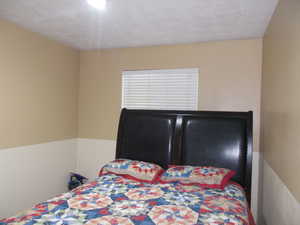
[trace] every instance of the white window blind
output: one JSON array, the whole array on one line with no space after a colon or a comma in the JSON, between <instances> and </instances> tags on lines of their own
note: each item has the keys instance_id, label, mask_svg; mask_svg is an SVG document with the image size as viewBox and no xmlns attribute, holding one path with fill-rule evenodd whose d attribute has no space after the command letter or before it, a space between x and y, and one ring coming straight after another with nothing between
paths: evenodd
<instances>
[{"instance_id":1,"label":"white window blind","mask_svg":"<svg viewBox=\"0 0 300 225\"><path fill-rule=\"evenodd\" d=\"M154 109L177 110L197 110L198 102L198 85L199 69L175 69L173 70L156 70L134 71L127 71L123 72L122 81L122 108L135 109Z\"/></svg>"}]
</instances>

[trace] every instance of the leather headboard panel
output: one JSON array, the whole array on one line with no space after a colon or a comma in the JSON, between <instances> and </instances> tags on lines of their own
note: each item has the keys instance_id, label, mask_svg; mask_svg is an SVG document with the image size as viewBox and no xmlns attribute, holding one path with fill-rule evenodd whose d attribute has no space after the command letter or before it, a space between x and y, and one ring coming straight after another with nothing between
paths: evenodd
<instances>
[{"instance_id":1,"label":"leather headboard panel","mask_svg":"<svg viewBox=\"0 0 300 225\"><path fill-rule=\"evenodd\" d=\"M183 129L181 154L182 156L181 163L186 165L203 166L212 166L220 168L227 168L237 172L233 180L244 186L245 185L247 154L245 150L247 147L247 137L246 139L247 126L246 121L239 118L229 118L202 116L192 117L194 116L189 116L183 118Z\"/></svg>"},{"instance_id":2,"label":"leather headboard panel","mask_svg":"<svg viewBox=\"0 0 300 225\"><path fill-rule=\"evenodd\" d=\"M149 114L145 114L139 111L126 111L126 113L124 112L121 118L122 122L120 123L117 147L117 151L116 158L125 158L144 161L151 162L158 164L165 168L171 163L171 153L173 146L176 120L176 116L169 116L153 113Z\"/></svg>"}]
</instances>

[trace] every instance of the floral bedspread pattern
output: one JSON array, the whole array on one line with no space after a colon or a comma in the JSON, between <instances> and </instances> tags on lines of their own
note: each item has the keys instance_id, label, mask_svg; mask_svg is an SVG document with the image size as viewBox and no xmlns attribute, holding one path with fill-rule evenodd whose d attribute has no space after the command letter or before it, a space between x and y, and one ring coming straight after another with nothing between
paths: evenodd
<instances>
[{"instance_id":1,"label":"floral bedspread pattern","mask_svg":"<svg viewBox=\"0 0 300 225\"><path fill-rule=\"evenodd\" d=\"M12 224L29 225L73 225L77 224L100 225L188 225L194 224L203 225L249 225L248 212L248 208L244 193L238 185L232 184L228 184L224 190L216 189L207 189L197 186L184 186L178 183L162 184L150 184L137 182L112 174L108 174L100 177L96 180L80 187L68 193L63 194L48 201L39 204L30 210L18 216L6 219L0 220L0 225Z\"/></svg>"}]
</instances>

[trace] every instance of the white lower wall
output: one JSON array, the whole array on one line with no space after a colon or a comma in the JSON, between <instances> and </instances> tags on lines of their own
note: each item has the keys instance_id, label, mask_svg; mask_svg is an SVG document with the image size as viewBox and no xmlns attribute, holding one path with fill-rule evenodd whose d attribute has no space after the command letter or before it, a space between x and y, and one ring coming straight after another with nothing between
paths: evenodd
<instances>
[{"instance_id":1,"label":"white lower wall","mask_svg":"<svg viewBox=\"0 0 300 225\"><path fill-rule=\"evenodd\" d=\"M48 199L66 191L67 191L67 183L69 172L76 170L76 139L51 142L41 144L5 149L0 150L0 218L12 216L18 212L31 207L35 204Z\"/></svg>"},{"instance_id":2,"label":"white lower wall","mask_svg":"<svg viewBox=\"0 0 300 225\"><path fill-rule=\"evenodd\" d=\"M78 139L77 146L77 171L83 175L88 177L90 179L94 179L97 175L101 167L106 163L114 159L116 146L116 141L109 140L91 139ZM260 179L260 161L261 163L260 153L254 151L253 156L253 163L252 186L252 210L254 218L258 221L260 220L259 207L259 199L261 199L260 192L260 187L259 183Z\"/></svg>"},{"instance_id":3,"label":"white lower wall","mask_svg":"<svg viewBox=\"0 0 300 225\"><path fill-rule=\"evenodd\" d=\"M15 214L19 211L32 207L36 203L43 201L63 192L67 191L67 184L69 172L76 171L93 180L98 174L100 168L106 163L114 159L116 146L116 141L109 140L87 139L74 139L35 145L0 150L0 217L7 217ZM259 152L254 152L253 157L252 196L252 210L254 217L260 221L260 201L262 198L260 194L260 166L261 158Z\"/></svg>"},{"instance_id":4,"label":"white lower wall","mask_svg":"<svg viewBox=\"0 0 300 225\"><path fill-rule=\"evenodd\" d=\"M273 170L267 162L268 161L264 161L263 174L263 214L265 221L267 225L300 225L300 204L293 196L285 185L278 176Z\"/></svg>"},{"instance_id":5,"label":"white lower wall","mask_svg":"<svg viewBox=\"0 0 300 225\"><path fill-rule=\"evenodd\" d=\"M116 141L109 140L89 139L77 139L77 172L89 178L89 179L93 179L97 177L97 176L101 167L108 162L112 161L115 157Z\"/></svg>"},{"instance_id":6,"label":"white lower wall","mask_svg":"<svg viewBox=\"0 0 300 225\"><path fill-rule=\"evenodd\" d=\"M261 211L262 201L262 160L262 154L259 152L253 152L252 169L252 185L251 204L251 209L253 216L255 220L258 225L261 225L263 219Z\"/></svg>"}]
</instances>

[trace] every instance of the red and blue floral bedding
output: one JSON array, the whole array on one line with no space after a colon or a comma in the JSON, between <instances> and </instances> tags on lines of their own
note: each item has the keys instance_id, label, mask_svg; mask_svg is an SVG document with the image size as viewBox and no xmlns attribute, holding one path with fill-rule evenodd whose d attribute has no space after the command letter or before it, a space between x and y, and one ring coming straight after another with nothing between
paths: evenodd
<instances>
[{"instance_id":1,"label":"red and blue floral bedding","mask_svg":"<svg viewBox=\"0 0 300 225\"><path fill-rule=\"evenodd\" d=\"M47 201L39 204L30 210L20 215L6 219L0 220L1 225L11 224L30 225L73 225L77 224L100 225L181 225L193 224L206 225L250 225L247 201L243 191L239 185L232 183L228 184L223 190L217 189L209 189L197 186L184 186L178 183L158 184L152 184L136 182L113 174L108 174L100 177L94 181L84 185L74 190Z\"/></svg>"}]
</instances>

